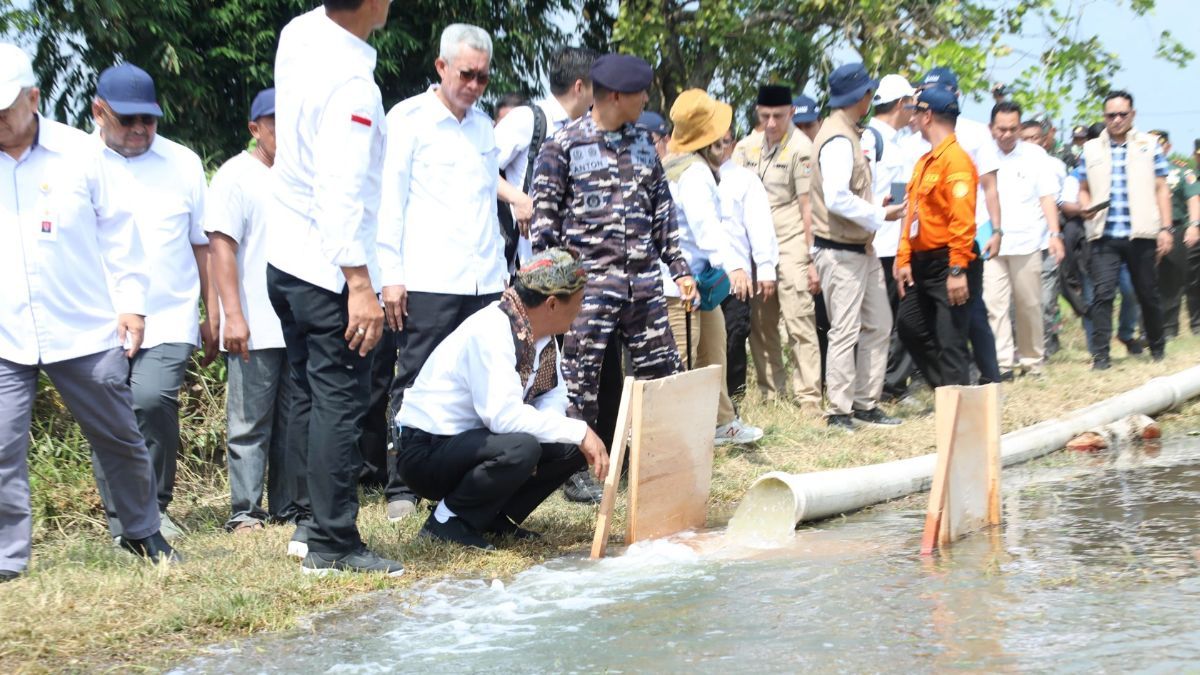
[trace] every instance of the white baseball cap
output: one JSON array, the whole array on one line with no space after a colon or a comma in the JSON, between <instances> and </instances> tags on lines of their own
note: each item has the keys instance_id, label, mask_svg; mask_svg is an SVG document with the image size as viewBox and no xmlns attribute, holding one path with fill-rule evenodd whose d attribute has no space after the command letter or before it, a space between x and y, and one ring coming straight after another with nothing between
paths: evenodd
<instances>
[{"instance_id":1,"label":"white baseball cap","mask_svg":"<svg viewBox=\"0 0 1200 675\"><path fill-rule=\"evenodd\" d=\"M35 86L37 81L33 71L31 62L27 54L17 46L7 43L0 43L0 109L7 109L15 103L22 89Z\"/></svg>"},{"instance_id":2,"label":"white baseball cap","mask_svg":"<svg viewBox=\"0 0 1200 675\"><path fill-rule=\"evenodd\" d=\"M895 74L891 74L883 77L873 98L873 103L877 105L893 102L905 97L915 96L916 92L909 82L902 76Z\"/></svg>"}]
</instances>

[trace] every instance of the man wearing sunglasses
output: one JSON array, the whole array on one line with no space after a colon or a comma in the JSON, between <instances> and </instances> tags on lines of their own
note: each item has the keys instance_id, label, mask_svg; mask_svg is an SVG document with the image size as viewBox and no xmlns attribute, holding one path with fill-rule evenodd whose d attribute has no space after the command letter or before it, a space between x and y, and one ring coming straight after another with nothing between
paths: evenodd
<instances>
[{"instance_id":1,"label":"man wearing sunglasses","mask_svg":"<svg viewBox=\"0 0 1200 675\"><path fill-rule=\"evenodd\" d=\"M1172 250L1170 190L1167 181L1169 165L1156 137L1134 129L1135 112L1132 94L1118 90L1107 94L1104 104L1105 128L1099 137L1085 143L1076 174L1080 182L1079 204L1084 216L1091 248L1089 267L1095 290L1088 312L1092 322L1093 370L1104 370L1110 367L1109 346L1111 341L1113 302L1122 265L1127 264L1143 315L1144 328L1153 359L1162 360L1165 354L1164 318L1157 288L1156 262Z\"/></svg>"},{"instance_id":2,"label":"man wearing sunglasses","mask_svg":"<svg viewBox=\"0 0 1200 675\"><path fill-rule=\"evenodd\" d=\"M200 158L191 150L156 133L161 112L152 78L134 64L123 63L104 70L99 78L91 112L103 147L101 154L104 164L118 179L117 199L133 212L147 255L147 271L151 281L146 301L145 337L141 349L131 359L129 376L135 412L157 474L158 503L163 523L163 534L169 539L182 533L166 514L173 498L180 433L178 396L193 351L202 344L205 365L217 356L217 345L212 323L218 312L215 296L211 297L208 275L208 240L204 232L206 180ZM114 538L123 536L123 525L115 509L113 495L101 465L96 463L96 476ZM201 323L197 300L205 301L207 320Z\"/></svg>"},{"instance_id":3,"label":"man wearing sunglasses","mask_svg":"<svg viewBox=\"0 0 1200 675\"><path fill-rule=\"evenodd\" d=\"M509 274L497 214L498 153L491 119L475 105L489 84L492 41L486 30L468 24L452 24L443 31L435 65L440 82L426 92L400 102L386 115L389 132L382 178L382 201L378 242L387 328L397 333L396 373L391 383L389 425L400 408L404 396L434 349L469 316L500 298ZM387 491L389 520L398 521L413 512L416 498L396 473L396 460L403 449L394 444L388 459L389 476Z\"/></svg>"}]
</instances>

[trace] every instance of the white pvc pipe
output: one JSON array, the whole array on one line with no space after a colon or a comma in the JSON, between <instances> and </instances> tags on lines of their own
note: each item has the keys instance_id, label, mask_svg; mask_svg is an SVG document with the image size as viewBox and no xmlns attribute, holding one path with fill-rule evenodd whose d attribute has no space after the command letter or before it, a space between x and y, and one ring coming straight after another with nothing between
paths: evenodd
<instances>
[{"instance_id":1,"label":"white pvc pipe","mask_svg":"<svg viewBox=\"0 0 1200 675\"><path fill-rule=\"evenodd\" d=\"M854 511L865 507L929 489L936 462L936 453L913 458L872 465L802 474L774 472L763 475L753 484L740 504L730 525L731 531L750 520L772 512L783 518L789 501L794 515L794 524L822 519ZM1132 414L1154 415L1200 395L1200 365L1169 376L1156 378L1133 390L1068 414L1005 434L1001 439L1002 463L1006 466L1025 462L1063 448L1067 442L1084 431L1107 424Z\"/></svg>"}]
</instances>

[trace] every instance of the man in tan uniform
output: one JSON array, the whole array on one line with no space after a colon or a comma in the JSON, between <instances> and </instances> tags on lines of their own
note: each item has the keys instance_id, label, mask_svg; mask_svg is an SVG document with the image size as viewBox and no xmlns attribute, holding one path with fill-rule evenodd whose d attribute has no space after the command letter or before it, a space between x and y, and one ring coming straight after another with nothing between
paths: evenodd
<instances>
[{"instance_id":1,"label":"man in tan uniform","mask_svg":"<svg viewBox=\"0 0 1200 675\"><path fill-rule=\"evenodd\" d=\"M814 148L808 137L796 129L792 122L794 111L788 87L767 85L758 90L757 113L761 128L737 144L733 158L736 163L755 172L763 182L769 197L779 248L778 293L771 297L755 296L752 300L752 328L750 346L760 392L771 398L786 393L787 387L778 325L781 313L792 351L791 393L797 404L815 415L821 414L820 356L815 324L814 303L810 288L818 288L815 275L810 279L811 216L809 202L809 186Z\"/></svg>"}]
</instances>

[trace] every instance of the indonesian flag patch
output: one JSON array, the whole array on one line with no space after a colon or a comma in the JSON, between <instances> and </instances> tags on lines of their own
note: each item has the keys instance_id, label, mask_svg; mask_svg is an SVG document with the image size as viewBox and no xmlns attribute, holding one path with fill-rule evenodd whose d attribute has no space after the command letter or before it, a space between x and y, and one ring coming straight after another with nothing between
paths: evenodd
<instances>
[{"instance_id":1,"label":"indonesian flag patch","mask_svg":"<svg viewBox=\"0 0 1200 675\"><path fill-rule=\"evenodd\" d=\"M351 119L352 123L359 124L369 128L372 126L372 120L368 117L364 115L360 114L352 114Z\"/></svg>"}]
</instances>

